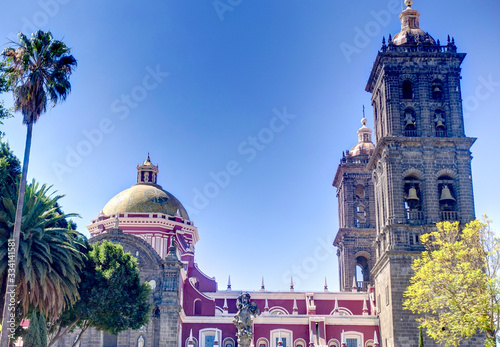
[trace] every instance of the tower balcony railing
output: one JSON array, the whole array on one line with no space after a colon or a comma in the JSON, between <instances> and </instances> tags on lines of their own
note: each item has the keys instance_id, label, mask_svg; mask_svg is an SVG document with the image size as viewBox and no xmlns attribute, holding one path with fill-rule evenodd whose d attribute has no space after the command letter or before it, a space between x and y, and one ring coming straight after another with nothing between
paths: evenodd
<instances>
[{"instance_id":1,"label":"tower balcony railing","mask_svg":"<svg viewBox=\"0 0 500 347\"><path fill-rule=\"evenodd\" d=\"M371 228L370 223L364 222L366 223L356 222L356 228Z\"/></svg>"},{"instance_id":2,"label":"tower balcony railing","mask_svg":"<svg viewBox=\"0 0 500 347\"><path fill-rule=\"evenodd\" d=\"M440 214L440 220L443 221L457 221L459 220L457 211L441 211Z\"/></svg>"},{"instance_id":3,"label":"tower balcony railing","mask_svg":"<svg viewBox=\"0 0 500 347\"><path fill-rule=\"evenodd\" d=\"M360 292L366 292L368 289L368 285L371 283L367 281L358 281L356 282L357 286L357 290Z\"/></svg>"},{"instance_id":4,"label":"tower balcony railing","mask_svg":"<svg viewBox=\"0 0 500 347\"><path fill-rule=\"evenodd\" d=\"M414 129L412 130L404 130L404 136L407 137L418 137L419 135L418 130Z\"/></svg>"},{"instance_id":5,"label":"tower balcony railing","mask_svg":"<svg viewBox=\"0 0 500 347\"><path fill-rule=\"evenodd\" d=\"M424 225L425 223L425 217L423 212L421 211L407 211L407 218L408 224L415 225Z\"/></svg>"},{"instance_id":6,"label":"tower balcony railing","mask_svg":"<svg viewBox=\"0 0 500 347\"><path fill-rule=\"evenodd\" d=\"M431 44L422 44L418 43L401 45L396 45L390 42L388 45L382 44L382 52L390 51L395 52L417 52L440 53L444 53L448 52L455 53L457 52L457 48L454 42L450 42L446 45L440 45L439 40L437 45Z\"/></svg>"},{"instance_id":7,"label":"tower balcony railing","mask_svg":"<svg viewBox=\"0 0 500 347\"><path fill-rule=\"evenodd\" d=\"M440 137L442 138L447 137L447 132L445 131L436 131L435 134L436 137Z\"/></svg>"}]
</instances>

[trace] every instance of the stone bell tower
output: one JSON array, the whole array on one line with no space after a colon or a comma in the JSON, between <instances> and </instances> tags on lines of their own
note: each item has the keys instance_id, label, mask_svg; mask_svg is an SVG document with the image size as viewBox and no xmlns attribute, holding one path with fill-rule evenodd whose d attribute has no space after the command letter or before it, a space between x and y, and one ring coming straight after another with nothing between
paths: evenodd
<instances>
[{"instance_id":1,"label":"stone bell tower","mask_svg":"<svg viewBox=\"0 0 500 347\"><path fill-rule=\"evenodd\" d=\"M332 185L337 188L337 194L339 210L339 229L334 242L334 246L338 247L340 288L341 291L367 291L369 285L373 285L373 279L370 274L375 262L375 250L373 245L375 240L375 204L373 183L371 178L372 174L366 167L375 147L372 141L372 130L366 126L367 122L363 114L362 126L358 131L358 144L344 153L339 165Z\"/></svg>"},{"instance_id":2,"label":"stone bell tower","mask_svg":"<svg viewBox=\"0 0 500 347\"><path fill-rule=\"evenodd\" d=\"M402 305L404 292L412 275L411 264L423 249L420 243L420 235L432 231L436 222L449 220L465 223L475 218L471 171L471 147L476 139L465 136L460 83L461 64L465 57L465 53L458 53L453 39L443 46L420 28L419 19L420 13L412 8L413 0L405 0L406 8L401 14L401 31L386 43L385 38L374 64L366 88L372 94L376 147L366 168L372 172L375 198L376 228L376 248L377 258L372 273L375 284L382 336L381 347L414 346L418 340L418 325L409 311L403 311ZM426 345L435 345L429 340Z\"/></svg>"}]
</instances>

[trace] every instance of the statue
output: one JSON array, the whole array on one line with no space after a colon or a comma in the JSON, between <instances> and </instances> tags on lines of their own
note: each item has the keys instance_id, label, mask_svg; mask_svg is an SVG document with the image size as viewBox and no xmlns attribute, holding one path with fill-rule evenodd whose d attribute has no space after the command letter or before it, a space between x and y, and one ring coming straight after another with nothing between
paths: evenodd
<instances>
[{"instance_id":1,"label":"statue","mask_svg":"<svg viewBox=\"0 0 500 347\"><path fill-rule=\"evenodd\" d=\"M234 323L237 329L237 342L240 347L249 347L251 343L253 335L252 328L252 319L260 315L260 310L257 306L255 302L250 302L250 295L246 292L238 296L236 307L237 305L238 313L234 317L233 323Z\"/></svg>"},{"instance_id":2,"label":"statue","mask_svg":"<svg viewBox=\"0 0 500 347\"><path fill-rule=\"evenodd\" d=\"M119 229L119 214L117 213L115 218L114 225L114 229Z\"/></svg>"},{"instance_id":3,"label":"statue","mask_svg":"<svg viewBox=\"0 0 500 347\"><path fill-rule=\"evenodd\" d=\"M144 347L144 341L145 343L143 336L141 335L138 340L138 347Z\"/></svg>"}]
</instances>

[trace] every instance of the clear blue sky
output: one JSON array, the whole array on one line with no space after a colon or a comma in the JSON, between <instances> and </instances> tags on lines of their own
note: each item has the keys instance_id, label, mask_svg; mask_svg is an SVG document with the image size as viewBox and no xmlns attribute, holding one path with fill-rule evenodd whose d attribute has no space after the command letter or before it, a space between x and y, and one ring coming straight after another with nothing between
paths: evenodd
<instances>
[{"instance_id":1,"label":"clear blue sky","mask_svg":"<svg viewBox=\"0 0 500 347\"><path fill-rule=\"evenodd\" d=\"M79 66L71 78L72 92L67 101L43 115L35 127L29 176L53 185L58 192L66 195L62 202L65 211L79 213L82 218L76 221L81 232L113 196L136 182L136 166L150 153L152 161L160 166L159 183L183 202L201 235L195 254L200 267L219 281L219 288L224 288L229 274L235 289L258 289L263 275L269 290L288 290L290 272L296 272L296 289L321 290L326 275L331 289L338 290L337 256L331 242L338 226L336 191L331 185L342 151L356 144L363 103L367 108L368 126L374 126L369 93L363 91L383 36L399 32L400 0L367 1L295 1L232 0L130 1L21 0L4 3L0 15L0 42L15 40L17 31L49 30L72 47ZM463 97L466 102L466 135L479 138L473 148L473 171L477 215L487 214L500 224L498 176L498 115L500 108L500 5L497 1L416 0L413 7L421 12L421 27L444 44L448 34L454 35L459 51L469 53L463 65ZM1 128L14 151L22 158L26 131L18 114ZM215 191L213 174L226 170L230 162L231 182L219 182L219 192ZM209 190L208 202L200 200L195 192ZM252 145L251 138L260 135L261 141ZM275 121L277 111L286 122ZM351 45L351 55L341 51ZM7 94L3 98L10 104L13 98ZM91 146L85 136L92 136Z\"/></svg>"}]
</instances>

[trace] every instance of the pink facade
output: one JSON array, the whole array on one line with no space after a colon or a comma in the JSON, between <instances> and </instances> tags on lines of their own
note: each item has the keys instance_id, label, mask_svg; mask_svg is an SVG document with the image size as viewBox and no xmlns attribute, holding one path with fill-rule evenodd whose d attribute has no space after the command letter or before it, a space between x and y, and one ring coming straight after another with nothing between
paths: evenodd
<instances>
[{"instance_id":1,"label":"pink facade","mask_svg":"<svg viewBox=\"0 0 500 347\"><path fill-rule=\"evenodd\" d=\"M198 230L190 220L182 204L169 193L156 184L158 169L148 158L143 165L138 166L138 180L137 184L113 198L88 228L93 237L105 234L111 230L118 229L145 241L162 260L167 255L169 246L173 237L177 250L177 257L183 265L180 271L178 296L179 314L177 343L179 347L210 347L214 346L237 347L236 328L232 321L237 312L236 303L238 296L243 292L232 290L229 284L226 290L218 290L218 285L215 279L203 273L194 262L195 246L198 240ZM253 345L259 347L304 347L308 346L349 347L359 347L378 346L379 321L376 315L373 289L369 292L330 292L326 289L320 292L296 292L292 287L289 292L273 292L264 290L249 293L261 311L261 315L254 319L253 326L254 336Z\"/></svg>"}]
</instances>

